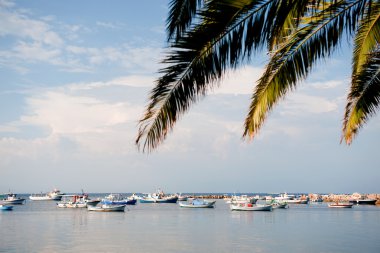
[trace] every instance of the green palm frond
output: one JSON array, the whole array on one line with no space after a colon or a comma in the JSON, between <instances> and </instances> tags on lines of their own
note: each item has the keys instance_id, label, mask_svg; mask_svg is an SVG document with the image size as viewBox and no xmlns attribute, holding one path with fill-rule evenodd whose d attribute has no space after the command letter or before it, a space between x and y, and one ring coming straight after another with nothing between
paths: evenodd
<instances>
[{"instance_id":1,"label":"green palm frond","mask_svg":"<svg viewBox=\"0 0 380 253\"><path fill-rule=\"evenodd\" d=\"M380 99L380 46L378 43L376 50L367 55L367 61L362 66L360 70L353 77L351 89L348 97L348 101L344 118L342 141L344 140L349 145L358 131L369 118L374 115L379 107Z\"/></svg>"},{"instance_id":2,"label":"green palm frond","mask_svg":"<svg viewBox=\"0 0 380 253\"><path fill-rule=\"evenodd\" d=\"M180 115L187 111L190 105L206 94L208 90L212 88L222 76L227 67L236 67L238 62L245 57L249 57L251 52L264 44L269 34L264 27L269 27L270 21L267 16L268 11L280 1L247 1L215 0L207 3L207 8L199 14L203 21L172 45L172 51L162 63L170 65L160 72L164 75L157 80L155 88L151 91L150 100L144 115L139 124L139 131L136 143L140 148L140 142L144 137L143 150L152 150L162 142Z\"/></svg>"},{"instance_id":3,"label":"green palm frond","mask_svg":"<svg viewBox=\"0 0 380 253\"><path fill-rule=\"evenodd\" d=\"M373 3L371 7L371 13L367 14L362 20L362 22L359 27L354 41L355 44L353 56L353 69L352 74L353 76L360 72L362 66L366 61L369 53L375 49L378 44L380 40L380 3Z\"/></svg>"},{"instance_id":4,"label":"green palm frond","mask_svg":"<svg viewBox=\"0 0 380 253\"><path fill-rule=\"evenodd\" d=\"M353 27L356 27L362 15L363 7L366 1L357 1L349 3L345 1L337 1L321 11L314 13L312 18L305 24L301 25L299 29L293 32L284 45L276 51L270 60L263 75L259 80L252 98L248 114L245 121L245 130L243 136L251 139L257 134L269 112L278 101L290 90L294 89L297 83L305 78L318 60L329 56L338 45L344 32L350 33Z\"/></svg>"}]
</instances>

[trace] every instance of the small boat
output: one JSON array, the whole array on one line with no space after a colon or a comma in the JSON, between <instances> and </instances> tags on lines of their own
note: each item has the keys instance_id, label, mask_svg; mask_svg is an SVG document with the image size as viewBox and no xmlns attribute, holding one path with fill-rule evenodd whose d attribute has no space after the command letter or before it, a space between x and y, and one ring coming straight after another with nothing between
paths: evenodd
<instances>
[{"instance_id":1,"label":"small boat","mask_svg":"<svg viewBox=\"0 0 380 253\"><path fill-rule=\"evenodd\" d=\"M60 193L60 190L56 189L54 189L54 190L48 193L44 194L43 193L37 194L33 194L29 196L29 199L35 201L42 201L49 200L60 201L64 195Z\"/></svg>"},{"instance_id":2,"label":"small boat","mask_svg":"<svg viewBox=\"0 0 380 253\"><path fill-rule=\"evenodd\" d=\"M178 201L187 201L188 200L188 196L179 194L178 197Z\"/></svg>"},{"instance_id":3,"label":"small boat","mask_svg":"<svg viewBox=\"0 0 380 253\"><path fill-rule=\"evenodd\" d=\"M188 208L213 208L216 202L217 201L208 201L201 199L194 199L189 202L179 202L179 206L181 207Z\"/></svg>"},{"instance_id":4,"label":"small boat","mask_svg":"<svg viewBox=\"0 0 380 253\"><path fill-rule=\"evenodd\" d=\"M60 202L57 203L57 207L64 208L85 208L87 207L87 203L83 195L65 195Z\"/></svg>"},{"instance_id":5,"label":"small boat","mask_svg":"<svg viewBox=\"0 0 380 253\"><path fill-rule=\"evenodd\" d=\"M229 204L235 204L246 203L255 204L257 202L258 198L252 197L247 196L249 195L243 195L237 196L235 195L230 198L231 199L226 199L226 203Z\"/></svg>"},{"instance_id":6,"label":"small boat","mask_svg":"<svg viewBox=\"0 0 380 253\"><path fill-rule=\"evenodd\" d=\"M100 206L87 206L88 211L108 212L124 212L125 208L126 205L102 205Z\"/></svg>"},{"instance_id":7,"label":"small boat","mask_svg":"<svg viewBox=\"0 0 380 253\"><path fill-rule=\"evenodd\" d=\"M140 203L177 203L178 197L177 195L169 195L169 196L165 194L164 193L162 190L158 190L156 193L150 194L147 196L142 197L139 199Z\"/></svg>"},{"instance_id":8,"label":"small boat","mask_svg":"<svg viewBox=\"0 0 380 253\"><path fill-rule=\"evenodd\" d=\"M11 205L5 205L1 204L0 206L0 210L6 211L10 211L13 210L13 206Z\"/></svg>"},{"instance_id":9,"label":"small boat","mask_svg":"<svg viewBox=\"0 0 380 253\"><path fill-rule=\"evenodd\" d=\"M352 208L353 206L353 204L352 203L348 203L336 202L337 203L332 203L328 205L328 207L333 208Z\"/></svg>"},{"instance_id":10,"label":"small boat","mask_svg":"<svg viewBox=\"0 0 380 253\"><path fill-rule=\"evenodd\" d=\"M137 201L137 197L133 194L132 196L124 198L121 194L110 194L103 199L101 201L102 204L113 205L135 205Z\"/></svg>"},{"instance_id":11,"label":"small boat","mask_svg":"<svg viewBox=\"0 0 380 253\"><path fill-rule=\"evenodd\" d=\"M377 201L377 199L370 199L366 198L368 199L355 199L349 200L350 203L360 205L375 205Z\"/></svg>"},{"instance_id":12,"label":"small boat","mask_svg":"<svg viewBox=\"0 0 380 253\"><path fill-rule=\"evenodd\" d=\"M230 205L230 209L233 211L272 211L272 205L260 204L242 203L238 204L232 204Z\"/></svg>"},{"instance_id":13,"label":"small boat","mask_svg":"<svg viewBox=\"0 0 380 253\"><path fill-rule=\"evenodd\" d=\"M272 201L268 204L272 205L272 208L275 209L284 209L289 207L287 203L287 202L275 200L276 199L272 199Z\"/></svg>"},{"instance_id":14,"label":"small boat","mask_svg":"<svg viewBox=\"0 0 380 253\"><path fill-rule=\"evenodd\" d=\"M0 203L4 204L5 205L9 204L14 205L20 205L24 204L25 200L26 199L17 197L17 195L12 193L8 193L6 198L5 198L1 200L0 199Z\"/></svg>"}]
</instances>

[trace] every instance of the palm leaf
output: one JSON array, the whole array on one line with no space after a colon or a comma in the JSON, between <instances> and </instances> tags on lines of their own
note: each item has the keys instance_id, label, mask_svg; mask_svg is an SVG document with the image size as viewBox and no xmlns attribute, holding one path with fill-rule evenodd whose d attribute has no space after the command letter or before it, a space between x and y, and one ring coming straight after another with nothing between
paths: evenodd
<instances>
[{"instance_id":1,"label":"palm leaf","mask_svg":"<svg viewBox=\"0 0 380 253\"><path fill-rule=\"evenodd\" d=\"M198 10L202 8L204 0L172 0L169 5L169 14L167 20L167 27L168 41L174 38L176 42L187 30L190 26Z\"/></svg>"},{"instance_id":2,"label":"palm leaf","mask_svg":"<svg viewBox=\"0 0 380 253\"><path fill-rule=\"evenodd\" d=\"M377 3L372 4L371 13L369 13L364 17L362 22L359 27L354 41L355 45L353 57L353 76L360 72L362 66L366 61L368 54L375 49L378 44L380 40L380 4Z\"/></svg>"},{"instance_id":3,"label":"palm leaf","mask_svg":"<svg viewBox=\"0 0 380 253\"><path fill-rule=\"evenodd\" d=\"M347 144L350 144L360 128L366 123L369 118L375 115L376 111L379 107L380 99L380 47L378 44L377 47L374 51L367 55L367 61L362 66L360 70L353 77L351 89L348 98L348 104L347 102L343 126L343 131L342 142L344 139Z\"/></svg>"},{"instance_id":4,"label":"palm leaf","mask_svg":"<svg viewBox=\"0 0 380 253\"><path fill-rule=\"evenodd\" d=\"M257 49L264 44L268 37L268 32L264 27L269 27L270 21L267 17L268 11L272 8L277 8L278 1L255 1L245 0L239 1L225 0L209 1L204 11L198 13L202 21L171 46L172 50L163 63L170 65L160 71L164 75L156 81L156 85L150 95L150 101L144 115L139 124L139 131L136 143L140 147L143 137L145 139L142 145L143 150L152 150L163 141L180 115L187 111L190 105L206 94L208 90L213 88L224 72L227 67L236 67L239 60L245 57L249 57L252 51Z\"/></svg>"},{"instance_id":5,"label":"palm leaf","mask_svg":"<svg viewBox=\"0 0 380 253\"><path fill-rule=\"evenodd\" d=\"M248 114L245 121L245 130L243 136L251 139L257 134L269 112L278 101L290 90L295 89L297 83L306 78L316 61L322 58L329 56L338 45L345 30L348 35L355 28L362 15L366 1L356 1L348 3L345 1L338 1L319 11L320 5L311 13L311 17L307 19L307 23L300 25L300 28L293 32L284 45L275 52L271 58L262 77L259 80L252 98Z\"/></svg>"}]
</instances>

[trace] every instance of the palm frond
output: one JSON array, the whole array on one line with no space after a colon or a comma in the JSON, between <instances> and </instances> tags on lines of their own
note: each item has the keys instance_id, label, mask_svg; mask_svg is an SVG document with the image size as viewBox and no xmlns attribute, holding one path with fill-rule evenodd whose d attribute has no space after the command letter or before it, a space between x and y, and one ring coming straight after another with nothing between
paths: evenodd
<instances>
[{"instance_id":1,"label":"palm frond","mask_svg":"<svg viewBox=\"0 0 380 253\"><path fill-rule=\"evenodd\" d=\"M365 124L370 117L374 116L379 107L380 99L380 46L378 45L374 51L367 55L367 61L362 66L360 70L353 77L351 88L348 97L344 119L343 127L342 142L344 139L347 144L350 144L360 128Z\"/></svg>"},{"instance_id":2,"label":"palm frond","mask_svg":"<svg viewBox=\"0 0 380 253\"><path fill-rule=\"evenodd\" d=\"M330 55L334 49L338 46L344 31L348 33L352 32L352 28L357 26L358 21L362 15L363 7L365 1L357 1L348 3L345 1L337 1L326 8L313 14L312 18L306 24L302 24L299 29L292 33L284 45L275 52L271 58L262 77L259 80L252 98L248 114L245 121L245 129L243 136L251 139L257 134L269 112L278 101L290 90L294 89L297 83L305 78L312 68L315 62Z\"/></svg>"},{"instance_id":3,"label":"palm frond","mask_svg":"<svg viewBox=\"0 0 380 253\"><path fill-rule=\"evenodd\" d=\"M354 76L361 71L361 67L366 61L368 54L375 49L380 40L380 3L373 3L369 13L362 19L362 22L359 27L354 41L355 44L353 56L353 68L352 75Z\"/></svg>"},{"instance_id":4,"label":"palm frond","mask_svg":"<svg viewBox=\"0 0 380 253\"><path fill-rule=\"evenodd\" d=\"M173 39L176 41L185 33L192 23L193 20L196 15L197 11L201 9L204 4L205 0L172 0L169 4L169 14L166 22L167 24L167 36L169 41Z\"/></svg>"},{"instance_id":5,"label":"palm frond","mask_svg":"<svg viewBox=\"0 0 380 253\"><path fill-rule=\"evenodd\" d=\"M146 109L144 117L140 120L138 136L135 143L140 147L143 137L145 140L141 149L150 151L162 142L180 115L187 111L190 105L206 94L208 90L213 88L217 82L222 76L227 67L236 67L238 62L245 57L249 57L252 51L260 47L267 39L268 33L262 25L265 21L268 10L274 6L279 1L265 1L243 0L239 1L223 0L215 0L207 3L207 8L199 14L203 22L201 22L172 45L172 50L163 63L170 65L160 71L163 76L157 80L156 85L150 95L150 101Z\"/></svg>"}]
</instances>

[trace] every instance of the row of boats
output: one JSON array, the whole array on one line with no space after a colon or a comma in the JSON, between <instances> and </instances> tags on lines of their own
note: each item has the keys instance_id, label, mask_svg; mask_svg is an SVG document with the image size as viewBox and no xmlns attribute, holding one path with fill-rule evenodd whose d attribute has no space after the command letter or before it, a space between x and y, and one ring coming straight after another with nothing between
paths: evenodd
<instances>
[{"instance_id":1,"label":"row of boats","mask_svg":"<svg viewBox=\"0 0 380 253\"><path fill-rule=\"evenodd\" d=\"M119 211L124 211L127 205L135 205L138 200L141 203L175 203L179 202L179 206L183 208L213 208L216 202L203 199L189 197L176 194L166 195L161 189L154 193L141 196L134 194L126 198L120 194L111 194L101 199L90 199L88 195L82 192L82 194L62 194L59 190L55 189L47 194L33 194L29 196L29 200L53 200L57 201L57 207L62 208L86 208L90 211L100 211L104 212ZM234 211L271 211L278 208L287 208L289 204L308 204L309 200L307 196L296 197L296 196L285 193L275 197L266 197L242 195L238 196L226 197L225 202L230 205L230 209ZM25 199L17 197L16 194L9 193L6 198L0 201L0 210L12 210L13 205L23 204ZM332 208L351 208L355 203L345 203L335 202L328 205ZM372 204L372 202L353 200L358 204ZM264 200L266 204L258 204L257 200Z\"/></svg>"}]
</instances>

